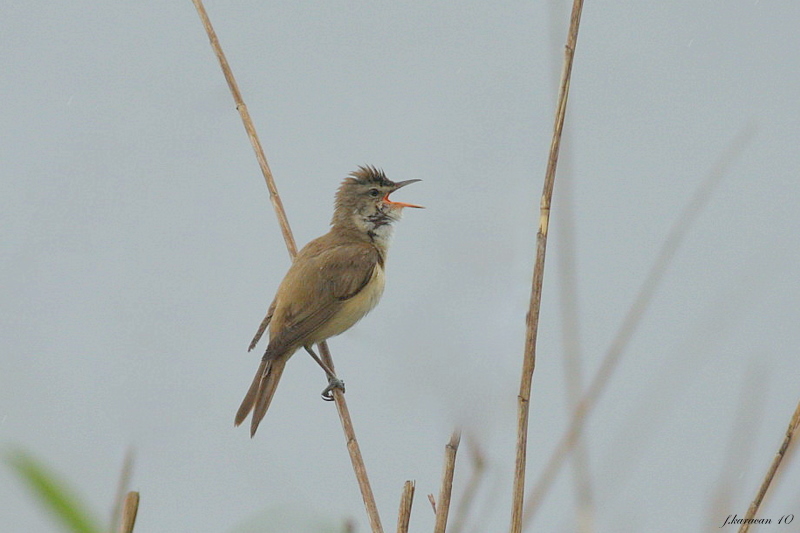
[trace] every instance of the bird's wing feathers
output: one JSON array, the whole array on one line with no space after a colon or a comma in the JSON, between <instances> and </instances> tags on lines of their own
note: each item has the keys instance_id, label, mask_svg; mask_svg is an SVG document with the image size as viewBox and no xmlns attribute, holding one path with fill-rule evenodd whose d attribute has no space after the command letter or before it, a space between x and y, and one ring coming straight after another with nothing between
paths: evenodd
<instances>
[{"instance_id":1,"label":"bird's wing feathers","mask_svg":"<svg viewBox=\"0 0 800 533\"><path fill-rule=\"evenodd\" d=\"M375 268L380 262L380 254L373 246L351 246L342 246L343 250L334 249L335 253L327 260L326 281L329 285L332 297L341 302L351 299L362 291L372 278Z\"/></svg>"},{"instance_id":2,"label":"bird's wing feathers","mask_svg":"<svg viewBox=\"0 0 800 533\"><path fill-rule=\"evenodd\" d=\"M262 321L256 333L249 346L248 351L252 351L255 346L256 346L273 317L276 307L277 299L273 299L265 317Z\"/></svg>"},{"instance_id":3,"label":"bird's wing feathers","mask_svg":"<svg viewBox=\"0 0 800 533\"><path fill-rule=\"evenodd\" d=\"M299 269L291 277L298 286L288 288L295 297L293 303L288 305L282 318L284 325L271 341L266 358L277 357L291 347L305 344L307 339L313 339L315 331L328 322L339 310L345 301L355 296L364 289L372 277L376 267L380 262L380 253L371 245L358 243L331 247L294 263L292 269Z\"/></svg>"},{"instance_id":4,"label":"bird's wing feathers","mask_svg":"<svg viewBox=\"0 0 800 533\"><path fill-rule=\"evenodd\" d=\"M286 326L271 339L264 356L265 360L278 358L292 348L296 349L301 345L314 343L306 340L335 314L337 308L333 306L328 306L324 307L318 307L313 313L305 315L303 318Z\"/></svg>"}]
</instances>

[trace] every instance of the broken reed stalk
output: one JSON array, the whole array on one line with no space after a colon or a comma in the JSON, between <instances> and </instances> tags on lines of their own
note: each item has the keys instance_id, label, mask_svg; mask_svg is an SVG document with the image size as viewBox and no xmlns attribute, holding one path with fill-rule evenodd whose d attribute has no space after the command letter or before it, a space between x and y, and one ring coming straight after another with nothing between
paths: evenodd
<instances>
[{"instance_id":1,"label":"broken reed stalk","mask_svg":"<svg viewBox=\"0 0 800 533\"><path fill-rule=\"evenodd\" d=\"M280 197L254 125L242 97L235 79L201 0L192 0L197 10L207 34L211 45L218 60L249 138L268 188L271 201L279 223L289 255L293 260L297 252L297 247ZM347 447L369 519L373 533L383 533L379 515L349 413L343 394L338 389L334 391L334 398L345 435ZM333 365L327 345L324 341L320 346L324 361L333 371Z\"/></svg>"},{"instance_id":2,"label":"broken reed stalk","mask_svg":"<svg viewBox=\"0 0 800 533\"><path fill-rule=\"evenodd\" d=\"M755 133L755 124L749 123L742 128L725 149L706 178L699 186L690 200L676 219L661 247L655 260L636 296L600 365L581 399L575 407L568 427L549 459L536 484L527 499L524 512L524 526L529 525L569 454L574 449L587 418L607 385L651 301L668 267L687 234L708 202L713 191L727 172L730 165L736 156L740 155Z\"/></svg>"},{"instance_id":3,"label":"broken reed stalk","mask_svg":"<svg viewBox=\"0 0 800 533\"><path fill-rule=\"evenodd\" d=\"M139 501L140 497L139 492L131 491L126 495L122 509L122 513L119 530L119 533L132 533L133 531L138 511Z\"/></svg>"},{"instance_id":4,"label":"broken reed stalk","mask_svg":"<svg viewBox=\"0 0 800 533\"><path fill-rule=\"evenodd\" d=\"M412 480L407 480L404 485L399 507L397 527L397 533L408 533L410 520L410 516L412 507L415 488L415 484Z\"/></svg>"},{"instance_id":5,"label":"broken reed stalk","mask_svg":"<svg viewBox=\"0 0 800 533\"><path fill-rule=\"evenodd\" d=\"M555 177L568 97L572 67L583 4L583 0L574 0L572 10L559 91L553 132L540 207L540 218L537 236L536 262L534 268L530 302L526 323L526 338L518 401L517 438L510 533L521 533L523 518L524 483L525 479L530 394L535 366L537 336L550 212Z\"/></svg>"},{"instance_id":6,"label":"broken reed stalk","mask_svg":"<svg viewBox=\"0 0 800 533\"><path fill-rule=\"evenodd\" d=\"M461 437L461 431L455 430L452 434L448 443L445 448L445 457L443 469L442 482L438 500L435 508L436 518L435 522L434 533L445 533L451 499L454 473L456 457Z\"/></svg>"},{"instance_id":7,"label":"broken reed stalk","mask_svg":"<svg viewBox=\"0 0 800 533\"><path fill-rule=\"evenodd\" d=\"M767 472L757 493L748 510L744 520L739 530L739 533L747 533L750 527L750 523L754 518L765 495L780 465L793 438L795 432L800 424L800 401L798 403L789 424L784 438L779 449L774 458Z\"/></svg>"}]
</instances>

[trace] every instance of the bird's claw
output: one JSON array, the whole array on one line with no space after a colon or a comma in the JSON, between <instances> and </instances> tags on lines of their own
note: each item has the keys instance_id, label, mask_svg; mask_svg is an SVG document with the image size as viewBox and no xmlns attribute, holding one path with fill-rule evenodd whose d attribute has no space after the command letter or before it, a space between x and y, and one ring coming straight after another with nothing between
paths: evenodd
<instances>
[{"instance_id":1,"label":"bird's claw","mask_svg":"<svg viewBox=\"0 0 800 533\"><path fill-rule=\"evenodd\" d=\"M333 378L329 378L329 383L327 387L322 391L321 395L323 400L328 401L333 401L334 397L332 391L335 389L340 389L344 394L345 390L345 385L343 381L335 377L331 377Z\"/></svg>"}]
</instances>

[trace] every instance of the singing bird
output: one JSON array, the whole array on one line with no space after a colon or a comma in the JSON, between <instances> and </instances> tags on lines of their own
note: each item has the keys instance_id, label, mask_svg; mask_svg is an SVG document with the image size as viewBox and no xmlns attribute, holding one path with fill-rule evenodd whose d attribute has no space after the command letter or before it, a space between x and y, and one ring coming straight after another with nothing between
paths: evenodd
<instances>
[{"instance_id":1,"label":"singing bird","mask_svg":"<svg viewBox=\"0 0 800 533\"><path fill-rule=\"evenodd\" d=\"M252 411L251 438L255 433L271 402L288 359L302 346L326 372L330 383L323 393L323 399L332 399L331 391L335 388L344 389L343 384L313 351L313 345L346 331L376 306L384 289L384 266L393 224L400 218L403 208L421 206L389 200L389 194L419 179L394 182L388 179L383 171L371 166L362 166L342 182L336 194L335 207L329 232L307 244L298 254L282 281L264 319L249 346L251 351L269 326L269 342L253 381L235 417L235 426L240 425Z\"/></svg>"}]
</instances>

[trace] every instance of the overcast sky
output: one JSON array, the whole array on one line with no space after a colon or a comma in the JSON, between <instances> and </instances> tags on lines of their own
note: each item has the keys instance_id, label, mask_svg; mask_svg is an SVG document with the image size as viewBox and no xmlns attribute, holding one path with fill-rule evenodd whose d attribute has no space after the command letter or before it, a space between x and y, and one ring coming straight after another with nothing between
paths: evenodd
<instances>
[{"instance_id":1,"label":"overcast sky","mask_svg":"<svg viewBox=\"0 0 800 533\"><path fill-rule=\"evenodd\" d=\"M24 2L0 1L0 340L0 448L23 447L45 461L78 490L100 519L107 519L123 456L131 446L136 456L131 488L142 492L137 532L243 531L246 523L265 523L257 532L311 531L352 518L363 533L368 526L334 406L319 399L325 376L303 352L294 357L255 440L232 421L261 355L245 351L289 262L263 179L192 2ZM559 275L566 226L574 225L578 330L566 334L581 345L584 383L599 365L671 227L735 137L752 125L752 139L735 157L672 262L586 429L597 532L709 531L731 514L743 515L780 443L798 399L800 328L800 179L800 3L787 1L685 0L669 2L586 2L578 44L549 247L530 425L528 485L532 486L568 422ZM466 432L456 469L455 504L471 472L469 457L477 444L487 456L487 470L471 520L474 533L506 531L510 506L517 396L541 191L554 113L555 80L570 11L558 2L210 2L206 5L255 122L299 244L326 232L338 183L360 164L377 165L394 180L423 179L396 197L428 208L408 212L395 231L382 303L366 318L331 344L386 530L393 529L403 481L418 483L411 530L430 531L434 520L425 495L438 492L444 446L456 424ZM53 531L54 524L5 465L0 468L0 527L5 531ZM574 531L577 515L571 473L566 468L536 518L539 531ZM800 515L800 465L792 464L781 478L759 516ZM732 500L717 509L712 504L722 484Z\"/></svg>"}]
</instances>

